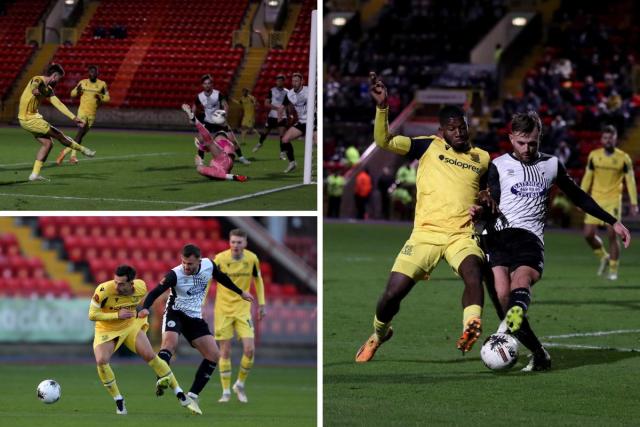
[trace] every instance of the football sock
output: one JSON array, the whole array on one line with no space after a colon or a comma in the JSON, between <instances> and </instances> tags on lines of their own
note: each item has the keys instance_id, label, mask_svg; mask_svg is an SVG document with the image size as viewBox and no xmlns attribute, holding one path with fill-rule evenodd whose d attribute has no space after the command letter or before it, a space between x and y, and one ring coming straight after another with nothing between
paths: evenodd
<instances>
[{"instance_id":1,"label":"football sock","mask_svg":"<svg viewBox=\"0 0 640 427\"><path fill-rule=\"evenodd\" d=\"M240 147L236 148L235 152L238 158L244 157L243 156L242 151Z\"/></svg>"},{"instance_id":2,"label":"football sock","mask_svg":"<svg viewBox=\"0 0 640 427\"><path fill-rule=\"evenodd\" d=\"M293 147L291 143L287 143L289 144L283 144L284 146L284 150L286 153L288 160L291 162L295 160Z\"/></svg>"},{"instance_id":3,"label":"football sock","mask_svg":"<svg viewBox=\"0 0 640 427\"><path fill-rule=\"evenodd\" d=\"M380 321L377 317L377 315L374 315L374 317L373 324L375 333L380 340L384 338L385 334L386 335L389 328L391 322L384 322Z\"/></svg>"},{"instance_id":4,"label":"football sock","mask_svg":"<svg viewBox=\"0 0 640 427\"><path fill-rule=\"evenodd\" d=\"M102 365L97 365L98 375L102 382L105 387L111 396L115 399L119 396L121 398L119 390L115 378L115 376L109 364L104 364Z\"/></svg>"},{"instance_id":5,"label":"football sock","mask_svg":"<svg viewBox=\"0 0 640 427\"><path fill-rule=\"evenodd\" d=\"M237 380L237 383L242 386L243 386L247 378L252 367L254 362L254 358L249 358L243 354L241 361L240 368Z\"/></svg>"},{"instance_id":6,"label":"football sock","mask_svg":"<svg viewBox=\"0 0 640 427\"><path fill-rule=\"evenodd\" d=\"M227 359L219 358L220 379L223 391L223 393L230 393L230 388L232 369L231 360Z\"/></svg>"},{"instance_id":7,"label":"football sock","mask_svg":"<svg viewBox=\"0 0 640 427\"><path fill-rule=\"evenodd\" d=\"M262 134L260 134L259 144L262 145L264 142L266 138L268 133L266 132Z\"/></svg>"},{"instance_id":8,"label":"football sock","mask_svg":"<svg viewBox=\"0 0 640 427\"><path fill-rule=\"evenodd\" d=\"M603 247L602 247L598 249L594 249L593 252L596 256L599 260L600 259L609 255L608 254L604 249Z\"/></svg>"},{"instance_id":9,"label":"football sock","mask_svg":"<svg viewBox=\"0 0 640 427\"><path fill-rule=\"evenodd\" d=\"M190 392L197 394L199 394L208 382L215 369L216 365L214 361L203 359L195 375L193 383L191 387Z\"/></svg>"},{"instance_id":10,"label":"football sock","mask_svg":"<svg viewBox=\"0 0 640 427\"><path fill-rule=\"evenodd\" d=\"M164 360L169 366L172 356L172 352L167 349L162 349L158 352L157 356L161 359Z\"/></svg>"},{"instance_id":11,"label":"football sock","mask_svg":"<svg viewBox=\"0 0 640 427\"><path fill-rule=\"evenodd\" d=\"M525 288L518 288L511 291L509 298L508 309L516 305L520 306L526 313L531 300L531 294L529 289Z\"/></svg>"},{"instance_id":12,"label":"football sock","mask_svg":"<svg viewBox=\"0 0 640 427\"><path fill-rule=\"evenodd\" d=\"M201 150L198 150L198 153L197 153L200 158L203 159L204 159L205 155L205 152Z\"/></svg>"},{"instance_id":13,"label":"football sock","mask_svg":"<svg viewBox=\"0 0 640 427\"><path fill-rule=\"evenodd\" d=\"M610 259L609 262L609 272L613 274L617 274L618 270L619 261L617 260Z\"/></svg>"},{"instance_id":14,"label":"football sock","mask_svg":"<svg viewBox=\"0 0 640 427\"><path fill-rule=\"evenodd\" d=\"M531 328L530 324L525 316L519 330L513 334L519 341L533 353L541 351L542 345L537 337Z\"/></svg>"},{"instance_id":15,"label":"football sock","mask_svg":"<svg viewBox=\"0 0 640 427\"><path fill-rule=\"evenodd\" d=\"M282 138L280 138L279 142L280 150L281 152L285 151L284 144L282 141Z\"/></svg>"},{"instance_id":16,"label":"football sock","mask_svg":"<svg viewBox=\"0 0 640 427\"><path fill-rule=\"evenodd\" d=\"M164 376L169 376L171 380L170 387L175 391L179 386L177 381L170 368L168 364L157 355L147 364L154 370L154 371L159 378L166 377Z\"/></svg>"},{"instance_id":17,"label":"football sock","mask_svg":"<svg viewBox=\"0 0 640 427\"><path fill-rule=\"evenodd\" d=\"M44 162L39 160L35 160L32 171L33 176L34 175L39 175Z\"/></svg>"},{"instance_id":18,"label":"football sock","mask_svg":"<svg viewBox=\"0 0 640 427\"><path fill-rule=\"evenodd\" d=\"M464 308L463 313L463 329L471 319L476 318L480 319L482 314L482 307L479 305L472 304Z\"/></svg>"}]
</instances>

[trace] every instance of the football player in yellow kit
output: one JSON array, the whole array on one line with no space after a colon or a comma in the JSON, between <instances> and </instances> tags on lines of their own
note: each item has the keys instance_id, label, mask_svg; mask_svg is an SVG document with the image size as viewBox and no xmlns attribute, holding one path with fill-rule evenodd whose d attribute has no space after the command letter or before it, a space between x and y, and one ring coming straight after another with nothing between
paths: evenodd
<instances>
[{"instance_id":1,"label":"football player in yellow kit","mask_svg":"<svg viewBox=\"0 0 640 427\"><path fill-rule=\"evenodd\" d=\"M75 139L78 144L82 144L82 140L94 123L96 116L97 108L101 105L110 101L110 97L106 83L98 78L98 68L94 65L88 66L88 74L89 78L81 80L71 92L72 97L80 96L80 104L78 110L78 116L86 123L84 127L80 128ZM66 155L71 151L70 163L74 164L78 163L77 156L77 150L69 148L65 148L56 159L56 162L59 166L63 161Z\"/></svg>"},{"instance_id":2,"label":"football player in yellow kit","mask_svg":"<svg viewBox=\"0 0 640 427\"><path fill-rule=\"evenodd\" d=\"M617 141L617 129L610 125L604 128L601 138L603 147L592 151L588 157L586 170L580 187L592 196L595 201L617 220L621 220L623 180L625 180L631 206L631 212L634 216L638 214L638 204L637 191L632 161L628 154L616 147ZM600 261L598 275L602 275L609 268L608 279L615 281L618 277L618 267L620 252L620 244L613 227L586 213L584 221L584 234L588 244ZM605 249L601 239L596 233L597 227L606 225L609 242L609 254Z\"/></svg>"},{"instance_id":3,"label":"football player in yellow kit","mask_svg":"<svg viewBox=\"0 0 640 427\"><path fill-rule=\"evenodd\" d=\"M235 332L238 338L242 340L243 354L237 379L232 388L240 401L244 403L248 402L245 391L245 382L253 365L255 349L254 336L254 325L251 314L251 303L244 300L236 293L219 286L215 299L214 320L215 337L220 347L221 356L219 361L221 381L223 392L219 402L224 403L230 401L231 365L231 340ZM262 319L265 314L265 307L264 286L260 272L260 266L258 258L254 253L246 249L247 243L247 234L243 230L235 229L230 231L229 240L230 249L217 254L214 261L221 271L228 275L240 289L248 293L253 280L259 303L258 320Z\"/></svg>"},{"instance_id":4,"label":"football player in yellow kit","mask_svg":"<svg viewBox=\"0 0 640 427\"><path fill-rule=\"evenodd\" d=\"M399 310L401 301L418 281L427 279L440 260L444 258L465 283L462 299L463 313L463 330L456 347L464 353L470 350L481 334L481 317L484 294L482 282L484 254L477 242L469 210L476 202L479 191L486 189L487 175L490 158L488 152L470 145L467 120L464 112L460 107L448 106L439 112L439 134L420 137L394 136L389 133L387 93L386 88L375 74L371 73L371 94L377 105L374 126L374 136L376 144L383 149L419 161L417 176L417 200L413 233L397 256L385 289L378 302L373 322L374 332L356 353L356 362L367 362L372 359L379 346L392 337L391 320Z\"/></svg>"},{"instance_id":5,"label":"football player in yellow kit","mask_svg":"<svg viewBox=\"0 0 640 427\"><path fill-rule=\"evenodd\" d=\"M62 66L52 63L48 67L44 75L34 76L24 89L20 99L18 118L21 127L32 134L41 145L36 157L32 171L29 177L29 181L48 180L40 175L40 171L53 146L52 138L56 139L66 146L80 151L86 156L91 157L95 156L95 151L81 145L44 120L38 109L41 102L48 98L52 105L63 114L78 124L81 128L85 126L85 122L79 116L75 115L55 96L53 88L64 75Z\"/></svg>"},{"instance_id":6,"label":"football player in yellow kit","mask_svg":"<svg viewBox=\"0 0 640 427\"><path fill-rule=\"evenodd\" d=\"M181 404L197 414L201 414L198 404L184 394L167 363L156 355L153 350L146 334L149 325L146 318L136 318L136 307L143 299L147 292L145 281L135 279L136 271L132 266L122 265L115 270L114 279L100 284L95 291L90 305L89 319L95 322L95 335L93 345L98 374L103 384L116 403L116 413L120 415L126 415L127 411L123 397L120 393L113 371L110 366L109 362L113 353L123 344L131 351L141 356L154 371L159 378L157 383L165 387L172 387Z\"/></svg>"}]
</instances>

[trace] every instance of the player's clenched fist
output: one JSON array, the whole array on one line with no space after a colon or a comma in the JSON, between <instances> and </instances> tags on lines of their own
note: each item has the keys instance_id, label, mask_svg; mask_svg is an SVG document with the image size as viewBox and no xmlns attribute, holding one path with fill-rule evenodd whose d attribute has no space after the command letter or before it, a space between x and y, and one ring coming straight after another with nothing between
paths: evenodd
<instances>
[{"instance_id":1,"label":"player's clenched fist","mask_svg":"<svg viewBox=\"0 0 640 427\"><path fill-rule=\"evenodd\" d=\"M370 92L372 97L375 101L377 105L382 108L386 108L388 104L387 103L387 92L386 88L382 82L377 76L375 72L369 72L370 84Z\"/></svg>"}]
</instances>

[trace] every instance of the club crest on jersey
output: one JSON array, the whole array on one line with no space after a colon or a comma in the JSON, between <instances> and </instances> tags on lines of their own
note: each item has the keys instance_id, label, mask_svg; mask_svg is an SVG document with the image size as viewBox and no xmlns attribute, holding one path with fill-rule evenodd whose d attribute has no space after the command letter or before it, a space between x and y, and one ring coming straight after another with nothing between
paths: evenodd
<instances>
[{"instance_id":1,"label":"club crest on jersey","mask_svg":"<svg viewBox=\"0 0 640 427\"><path fill-rule=\"evenodd\" d=\"M516 195L521 197L534 198L544 195L546 191L545 187L543 183L530 181L526 181L515 184L511 188L511 192Z\"/></svg>"},{"instance_id":2,"label":"club crest on jersey","mask_svg":"<svg viewBox=\"0 0 640 427\"><path fill-rule=\"evenodd\" d=\"M470 153L470 156L471 160L477 163L481 162L480 161L480 157L479 154L475 153Z\"/></svg>"}]
</instances>

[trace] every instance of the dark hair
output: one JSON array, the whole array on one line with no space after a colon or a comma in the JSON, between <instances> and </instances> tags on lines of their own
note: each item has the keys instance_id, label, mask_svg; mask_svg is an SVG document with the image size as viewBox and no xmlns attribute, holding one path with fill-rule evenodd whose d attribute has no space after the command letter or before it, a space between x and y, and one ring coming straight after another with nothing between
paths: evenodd
<instances>
[{"instance_id":1,"label":"dark hair","mask_svg":"<svg viewBox=\"0 0 640 427\"><path fill-rule=\"evenodd\" d=\"M89 65L87 69L89 70L94 69L97 73L98 69L96 65Z\"/></svg>"},{"instance_id":2,"label":"dark hair","mask_svg":"<svg viewBox=\"0 0 640 427\"><path fill-rule=\"evenodd\" d=\"M192 256L196 256L197 258L201 258L201 253L200 248L192 244L188 244L183 247L182 252L182 256L186 258L188 258Z\"/></svg>"},{"instance_id":3,"label":"dark hair","mask_svg":"<svg viewBox=\"0 0 640 427\"><path fill-rule=\"evenodd\" d=\"M213 80L212 76L209 74L204 74L201 78L201 83L205 83L203 82L209 79L212 80Z\"/></svg>"},{"instance_id":4,"label":"dark hair","mask_svg":"<svg viewBox=\"0 0 640 427\"><path fill-rule=\"evenodd\" d=\"M279 79L285 80L285 76L283 74L279 74L276 76L276 80L281 80Z\"/></svg>"},{"instance_id":5,"label":"dark hair","mask_svg":"<svg viewBox=\"0 0 640 427\"><path fill-rule=\"evenodd\" d=\"M512 116L511 127L511 133L518 133L529 134L538 129L540 137L542 134L542 124L538 115L535 111L531 111L531 110L525 113L517 113Z\"/></svg>"},{"instance_id":6,"label":"dark hair","mask_svg":"<svg viewBox=\"0 0 640 427\"><path fill-rule=\"evenodd\" d=\"M445 125L449 119L454 118L460 118L464 119L465 113L463 109L457 106L453 105L449 105L442 108L439 113L439 122L441 125Z\"/></svg>"},{"instance_id":7,"label":"dark hair","mask_svg":"<svg viewBox=\"0 0 640 427\"><path fill-rule=\"evenodd\" d=\"M294 77L298 77L302 80L304 79L302 74L298 72L296 72L292 74L292 78Z\"/></svg>"},{"instance_id":8,"label":"dark hair","mask_svg":"<svg viewBox=\"0 0 640 427\"><path fill-rule=\"evenodd\" d=\"M232 236L242 237L247 238L247 234L244 230L238 229L234 229L230 231L229 235Z\"/></svg>"},{"instance_id":9,"label":"dark hair","mask_svg":"<svg viewBox=\"0 0 640 427\"><path fill-rule=\"evenodd\" d=\"M602 133L609 133L615 136L617 136L617 129L612 125L607 125L602 128Z\"/></svg>"},{"instance_id":10,"label":"dark hair","mask_svg":"<svg viewBox=\"0 0 640 427\"><path fill-rule=\"evenodd\" d=\"M121 265L116 268L115 273L118 276L126 276L127 280L127 281L131 281L135 279L136 275L136 270L132 267L128 265Z\"/></svg>"},{"instance_id":11,"label":"dark hair","mask_svg":"<svg viewBox=\"0 0 640 427\"><path fill-rule=\"evenodd\" d=\"M58 73L63 77L65 73L64 70L61 65L60 65L56 63L51 63L47 68L47 69L45 73L46 76L50 76L57 72Z\"/></svg>"}]
</instances>

